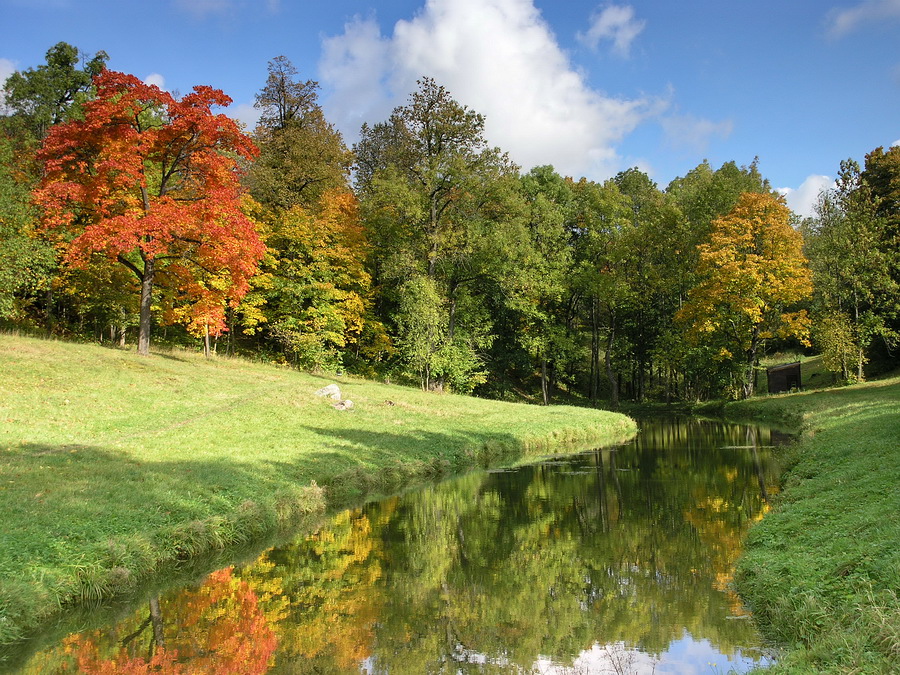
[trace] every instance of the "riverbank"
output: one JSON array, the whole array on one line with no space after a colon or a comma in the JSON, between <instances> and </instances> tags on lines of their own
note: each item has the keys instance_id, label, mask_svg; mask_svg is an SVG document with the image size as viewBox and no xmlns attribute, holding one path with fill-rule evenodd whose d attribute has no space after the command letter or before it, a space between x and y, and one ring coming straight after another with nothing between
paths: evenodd
<instances>
[{"instance_id":1,"label":"riverbank","mask_svg":"<svg viewBox=\"0 0 900 675\"><path fill-rule=\"evenodd\" d=\"M786 647L772 673L900 673L900 483L900 377L844 388L754 399L728 404L724 413L731 419L766 421L801 432L801 439L791 451L781 493L772 512L751 530L736 575L737 588L751 607L764 633Z\"/></svg>"},{"instance_id":2,"label":"riverbank","mask_svg":"<svg viewBox=\"0 0 900 675\"><path fill-rule=\"evenodd\" d=\"M185 559L245 542L289 524L301 516L481 465L509 463L574 446L609 444L632 436L636 429L633 420L613 413L573 407L540 407L437 394L346 377L324 378L246 361L217 358L209 361L189 352L156 353L145 359L121 350L3 335L0 339L0 523L0 644L11 642L64 606L126 593L140 582ZM354 401L352 410L335 410L333 401L313 393L330 382L340 386L342 398Z\"/></svg>"}]
</instances>

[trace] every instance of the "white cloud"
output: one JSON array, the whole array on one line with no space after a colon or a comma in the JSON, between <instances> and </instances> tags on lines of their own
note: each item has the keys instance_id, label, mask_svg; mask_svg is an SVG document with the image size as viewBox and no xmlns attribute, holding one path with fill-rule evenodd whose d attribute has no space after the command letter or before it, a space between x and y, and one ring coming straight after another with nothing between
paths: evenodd
<instances>
[{"instance_id":1,"label":"white cloud","mask_svg":"<svg viewBox=\"0 0 900 675\"><path fill-rule=\"evenodd\" d=\"M164 76L158 73L152 73L148 75L143 79L145 84L158 86L157 87L162 90L165 90L165 80Z\"/></svg>"},{"instance_id":2,"label":"white cloud","mask_svg":"<svg viewBox=\"0 0 900 675\"><path fill-rule=\"evenodd\" d=\"M625 59L629 56L631 45L634 40L644 29L647 21L635 19L634 8L628 5L609 5L599 12L595 12L591 18L591 24L587 33L578 33L577 39L596 51L601 41L608 40L612 42L612 51Z\"/></svg>"},{"instance_id":3,"label":"white cloud","mask_svg":"<svg viewBox=\"0 0 900 675\"><path fill-rule=\"evenodd\" d=\"M0 58L0 87L4 84L6 79L14 73L17 69L15 62L5 58Z\"/></svg>"},{"instance_id":4,"label":"white cloud","mask_svg":"<svg viewBox=\"0 0 900 675\"><path fill-rule=\"evenodd\" d=\"M712 138L727 139L733 131L734 126L733 121L727 120L716 122L691 115L673 115L661 119L660 122L666 135L666 142L670 147L687 151L698 154L706 153Z\"/></svg>"},{"instance_id":5,"label":"white cloud","mask_svg":"<svg viewBox=\"0 0 900 675\"><path fill-rule=\"evenodd\" d=\"M900 146L900 139L898 139L891 144L891 147L896 147Z\"/></svg>"},{"instance_id":6,"label":"white cloud","mask_svg":"<svg viewBox=\"0 0 900 675\"><path fill-rule=\"evenodd\" d=\"M819 175L809 175L798 188L777 188L777 192L785 196L787 204L793 212L802 217L809 217L814 215L814 208L822 191L834 188L835 182L829 176Z\"/></svg>"},{"instance_id":7,"label":"white cloud","mask_svg":"<svg viewBox=\"0 0 900 675\"><path fill-rule=\"evenodd\" d=\"M363 20L357 16L353 21L345 25L343 34L325 39L323 43L323 53L319 66L320 81L334 90L327 103L331 113L328 119L334 119L347 138L354 138L363 122L377 122L386 118L395 103L395 97L388 87L386 81L391 70L391 40L382 37L377 21L373 18Z\"/></svg>"},{"instance_id":8,"label":"white cloud","mask_svg":"<svg viewBox=\"0 0 900 675\"><path fill-rule=\"evenodd\" d=\"M834 8L826 15L827 33L834 38L840 38L865 24L893 19L900 19L900 0L864 0L854 7L847 9Z\"/></svg>"},{"instance_id":9,"label":"white cloud","mask_svg":"<svg viewBox=\"0 0 900 675\"><path fill-rule=\"evenodd\" d=\"M17 69L15 62L4 58L0 58L0 114L6 114L5 97L3 91L3 87L6 81Z\"/></svg>"},{"instance_id":10,"label":"white cloud","mask_svg":"<svg viewBox=\"0 0 900 675\"><path fill-rule=\"evenodd\" d=\"M384 121L392 107L403 103L416 86L415 81L425 74L446 87L455 99L486 116L486 136L491 144L499 146L526 170L541 164L553 164L559 172L577 177L604 178L623 168L614 146L646 118L659 114L666 103L651 96L633 99L611 97L591 88L571 63L531 0L429 0L413 19L397 21L392 35L383 36L374 19L356 18L341 35L325 39L319 77L326 91L333 92L323 102L328 114L349 141L357 137L360 121Z\"/></svg>"},{"instance_id":11,"label":"white cloud","mask_svg":"<svg viewBox=\"0 0 900 675\"><path fill-rule=\"evenodd\" d=\"M245 130L250 131L254 130L259 120L260 112L252 103L244 103L230 106L224 111L227 116L232 118L244 125Z\"/></svg>"}]
</instances>

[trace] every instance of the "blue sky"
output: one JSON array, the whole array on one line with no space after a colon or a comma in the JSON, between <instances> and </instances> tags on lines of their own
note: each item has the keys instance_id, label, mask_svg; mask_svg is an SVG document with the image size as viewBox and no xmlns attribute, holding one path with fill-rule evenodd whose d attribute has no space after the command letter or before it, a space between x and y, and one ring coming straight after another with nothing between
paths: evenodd
<instances>
[{"instance_id":1,"label":"blue sky","mask_svg":"<svg viewBox=\"0 0 900 675\"><path fill-rule=\"evenodd\" d=\"M601 180L633 165L647 171L662 187L706 158L715 167L728 160L747 165L758 155L762 172L778 188L784 188L795 211L807 212L818 190L833 178L841 160L900 142L900 0L618 0L614 2L533 0L0 0L0 75L41 64L49 46L64 40L90 54L103 48L110 56L109 66L186 94L197 83L219 87L235 100L229 113L252 123L254 95L264 83L269 59L287 55L305 78L319 80L325 112L352 144L362 121L379 122L405 100L421 75L433 76L459 100L486 116L488 141L507 151L525 170L536 164L553 164L561 173Z\"/></svg>"}]
</instances>

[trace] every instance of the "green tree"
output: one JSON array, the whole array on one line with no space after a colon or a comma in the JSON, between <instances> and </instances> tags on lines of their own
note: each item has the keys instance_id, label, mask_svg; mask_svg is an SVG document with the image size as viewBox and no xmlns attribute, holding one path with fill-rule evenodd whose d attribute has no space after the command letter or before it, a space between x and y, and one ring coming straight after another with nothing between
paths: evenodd
<instances>
[{"instance_id":1,"label":"green tree","mask_svg":"<svg viewBox=\"0 0 900 675\"><path fill-rule=\"evenodd\" d=\"M895 289L900 287L900 146L896 145L886 151L879 147L866 155L864 169L861 175L862 180L871 192L871 198L875 205L875 213L883 222L881 246L886 258L885 262ZM894 338L900 334L900 294L895 291L891 296L882 297L883 311Z\"/></svg>"},{"instance_id":2,"label":"green tree","mask_svg":"<svg viewBox=\"0 0 900 675\"><path fill-rule=\"evenodd\" d=\"M659 242L661 255L656 278L661 281L659 301L663 308L657 315L662 327L653 352L654 361L667 371L666 395L697 399L717 394L730 381L732 373L729 364L717 359L718 347L710 344L692 342L674 319L676 312L687 302L690 291L698 284L697 272L700 258L700 245L709 241L713 221L726 215L734 208L743 193L770 193L771 187L758 171L758 164L756 159L748 166L738 166L733 160L714 170L706 160L682 177L675 178L665 189L677 216L660 221L655 231L645 235L642 240Z\"/></svg>"},{"instance_id":3,"label":"green tree","mask_svg":"<svg viewBox=\"0 0 900 675\"><path fill-rule=\"evenodd\" d=\"M535 363L540 374L542 402L548 406L561 364L571 359L574 348L572 337L571 284L572 253L569 233L566 228L573 199L573 192L569 184L549 165L533 169L521 179L521 188L527 210L525 247L516 258L518 262L508 285L510 301L521 317L518 338Z\"/></svg>"},{"instance_id":4,"label":"green tree","mask_svg":"<svg viewBox=\"0 0 900 675\"><path fill-rule=\"evenodd\" d=\"M842 161L836 187L820 195L816 216L805 224L806 248L810 261L815 289L816 338L830 370L841 373L844 380L863 380L868 350L874 338L881 336L890 339L894 336L890 323L898 291L892 252L885 244L889 225L886 218L879 213L879 204L855 160Z\"/></svg>"},{"instance_id":5,"label":"green tree","mask_svg":"<svg viewBox=\"0 0 900 675\"><path fill-rule=\"evenodd\" d=\"M404 285L415 277L426 277L440 299L441 324L446 326L442 341L431 343L435 360L446 362L437 352L456 354L456 363L470 365L471 379L457 371L456 384L467 390L479 377L480 352L490 344L490 319L484 310L483 295L496 275L497 251L503 247L503 234L516 211L509 206L516 200L510 187L516 176L515 168L499 150L488 147L483 134L484 118L454 100L446 89L427 78L420 81L408 104L395 109L387 122L363 127L356 149L358 161L357 182L365 227L373 250L371 266L376 286L382 290L378 309L386 316L396 317ZM446 378L436 373L428 379L435 388L442 388ZM410 342L402 332L408 324L396 322L399 343Z\"/></svg>"},{"instance_id":6,"label":"green tree","mask_svg":"<svg viewBox=\"0 0 900 675\"><path fill-rule=\"evenodd\" d=\"M261 111L259 123L253 135L261 153L249 169L246 180L255 199L266 206L276 210L285 210L298 205L308 209L316 207L323 196L330 191L348 189L352 154L344 143L340 133L327 120L317 100L319 84L311 79L304 82L297 79L297 70L285 56L279 56L269 62L267 82L257 95L255 107Z\"/></svg>"},{"instance_id":7,"label":"green tree","mask_svg":"<svg viewBox=\"0 0 900 675\"><path fill-rule=\"evenodd\" d=\"M628 280L629 269L628 234L632 227L632 212L628 198L620 191L615 181L608 181L602 185L583 179L573 185L574 195L574 207L570 226L573 232L574 265L573 290L581 296L587 316L585 322L590 328L589 396L595 404L599 398L601 378L600 354L603 353L603 369L608 385L611 405L615 408L619 406L619 383L615 353L621 341L623 316L631 302L633 290Z\"/></svg>"},{"instance_id":8,"label":"green tree","mask_svg":"<svg viewBox=\"0 0 900 675\"><path fill-rule=\"evenodd\" d=\"M79 62L86 58L76 47L60 41L46 52L46 63L32 69L14 72L6 81L3 87L6 107L12 111L5 123L9 128L22 130L34 140L42 140L52 126L81 115L80 104L89 98L92 85L92 78L104 70L108 55L101 50L81 68L77 68Z\"/></svg>"},{"instance_id":9,"label":"green tree","mask_svg":"<svg viewBox=\"0 0 900 675\"><path fill-rule=\"evenodd\" d=\"M31 182L28 175L28 166L22 167L16 157L12 141L0 133L0 318L22 322L26 318L28 306L39 291L49 291L52 273L55 267L55 251L50 245L37 238L34 231L35 214L31 202Z\"/></svg>"},{"instance_id":10,"label":"green tree","mask_svg":"<svg viewBox=\"0 0 900 675\"><path fill-rule=\"evenodd\" d=\"M812 294L811 276L802 249L802 237L791 225L791 213L781 199L770 194L744 193L729 214L713 221L709 242L699 247L700 260L698 268L699 284L691 291L688 302L678 313L679 320L687 325L689 335L696 342L714 346L717 359L731 366L738 382L738 391L743 398L752 396L761 343L767 338L793 336L805 341L809 332L805 309L795 313L788 310Z\"/></svg>"}]
</instances>

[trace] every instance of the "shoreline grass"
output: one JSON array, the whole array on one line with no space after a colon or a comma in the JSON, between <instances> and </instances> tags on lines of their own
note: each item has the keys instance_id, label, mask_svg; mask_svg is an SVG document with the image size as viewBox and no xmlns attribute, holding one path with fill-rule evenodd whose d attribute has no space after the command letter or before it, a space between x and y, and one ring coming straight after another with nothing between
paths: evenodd
<instances>
[{"instance_id":1,"label":"shoreline grass","mask_svg":"<svg viewBox=\"0 0 900 675\"><path fill-rule=\"evenodd\" d=\"M159 352L146 359L121 350L0 334L0 626L0 644L11 644L67 606L124 595L159 573L196 556L250 542L312 514L478 466L506 464L589 444L603 445L627 439L637 431L633 420L614 413L574 407L541 407L430 393L348 377L322 377L236 359L207 359L189 352ZM339 384L344 398L354 401L354 409L341 412L313 392L331 381Z\"/></svg>"},{"instance_id":2,"label":"shoreline grass","mask_svg":"<svg viewBox=\"0 0 900 675\"><path fill-rule=\"evenodd\" d=\"M737 589L750 606L764 634L785 648L772 673L900 673L900 414L900 377L842 388L759 398L727 404L723 410L727 418L770 422L803 433L788 455L782 492L773 511L751 529L736 574Z\"/></svg>"}]
</instances>

